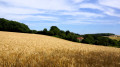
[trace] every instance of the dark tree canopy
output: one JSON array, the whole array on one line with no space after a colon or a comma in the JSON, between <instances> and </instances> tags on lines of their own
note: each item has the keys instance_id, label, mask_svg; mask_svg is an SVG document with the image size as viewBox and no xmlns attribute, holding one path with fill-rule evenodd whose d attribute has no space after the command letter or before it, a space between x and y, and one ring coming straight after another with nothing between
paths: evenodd
<instances>
[{"instance_id":1,"label":"dark tree canopy","mask_svg":"<svg viewBox=\"0 0 120 67\"><path fill-rule=\"evenodd\" d=\"M107 37L105 37L98 35L84 35L84 40L83 38L82 43L93 44L97 45L110 46L120 47L120 42L116 40L113 40Z\"/></svg>"},{"instance_id":2,"label":"dark tree canopy","mask_svg":"<svg viewBox=\"0 0 120 67\"><path fill-rule=\"evenodd\" d=\"M60 31L60 29L58 27L54 26L53 25L50 29L51 32L53 32L53 35L59 35Z\"/></svg>"},{"instance_id":3,"label":"dark tree canopy","mask_svg":"<svg viewBox=\"0 0 120 67\"><path fill-rule=\"evenodd\" d=\"M116 35L112 33L98 33L96 34L85 34L87 35L91 35L102 36L107 36Z\"/></svg>"},{"instance_id":4,"label":"dark tree canopy","mask_svg":"<svg viewBox=\"0 0 120 67\"><path fill-rule=\"evenodd\" d=\"M47 35L48 33L47 29L45 28L44 27L43 34Z\"/></svg>"},{"instance_id":5,"label":"dark tree canopy","mask_svg":"<svg viewBox=\"0 0 120 67\"><path fill-rule=\"evenodd\" d=\"M22 23L21 23L14 21L10 21L3 18L0 18L0 30L2 31L6 31L19 32L28 33L30 30L28 26Z\"/></svg>"}]
</instances>

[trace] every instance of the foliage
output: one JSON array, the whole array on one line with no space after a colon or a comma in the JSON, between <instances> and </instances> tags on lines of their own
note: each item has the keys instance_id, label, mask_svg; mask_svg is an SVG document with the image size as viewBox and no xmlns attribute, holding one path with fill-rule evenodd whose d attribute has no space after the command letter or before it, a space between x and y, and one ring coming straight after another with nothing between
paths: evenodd
<instances>
[{"instance_id":1,"label":"foliage","mask_svg":"<svg viewBox=\"0 0 120 67\"><path fill-rule=\"evenodd\" d=\"M61 30L57 27L56 26L52 26L50 29L50 31L48 31L48 35L56 36L57 37L68 40L78 42L77 37L80 37L74 33L69 31L65 31Z\"/></svg>"},{"instance_id":2,"label":"foliage","mask_svg":"<svg viewBox=\"0 0 120 67\"><path fill-rule=\"evenodd\" d=\"M54 26L53 25L50 29L51 32L53 32L53 35L59 35L60 33L60 29L58 27Z\"/></svg>"},{"instance_id":3,"label":"foliage","mask_svg":"<svg viewBox=\"0 0 120 67\"><path fill-rule=\"evenodd\" d=\"M98 33L96 34L85 34L87 35L91 35L102 36L107 36L116 35L112 33Z\"/></svg>"},{"instance_id":4,"label":"foliage","mask_svg":"<svg viewBox=\"0 0 120 67\"><path fill-rule=\"evenodd\" d=\"M97 45L110 46L120 47L120 42L116 40L113 40L107 37L100 36L96 35L84 35L84 40L83 38L82 43L93 44Z\"/></svg>"},{"instance_id":5,"label":"foliage","mask_svg":"<svg viewBox=\"0 0 120 67\"><path fill-rule=\"evenodd\" d=\"M14 21L10 21L3 18L0 18L0 29L1 31L5 31L18 32L28 33L30 30L26 24L25 26L25 24Z\"/></svg>"},{"instance_id":6,"label":"foliage","mask_svg":"<svg viewBox=\"0 0 120 67\"><path fill-rule=\"evenodd\" d=\"M35 30L30 30L29 33L37 34L36 33L38 32Z\"/></svg>"}]
</instances>

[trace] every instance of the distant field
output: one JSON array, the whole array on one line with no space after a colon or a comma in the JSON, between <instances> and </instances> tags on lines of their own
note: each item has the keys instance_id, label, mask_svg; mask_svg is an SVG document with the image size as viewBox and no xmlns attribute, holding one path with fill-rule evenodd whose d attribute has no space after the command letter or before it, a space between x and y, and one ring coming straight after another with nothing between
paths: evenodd
<instances>
[{"instance_id":1,"label":"distant field","mask_svg":"<svg viewBox=\"0 0 120 67\"><path fill-rule=\"evenodd\" d=\"M114 39L120 41L120 36L117 37L113 36L109 36L109 38Z\"/></svg>"},{"instance_id":2,"label":"distant field","mask_svg":"<svg viewBox=\"0 0 120 67\"><path fill-rule=\"evenodd\" d=\"M21 33L5 32L0 31L0 67L120 67L120 48L108 47L101 46L91 45L86 44L78 43L73 42L61 39L49 36L42 35L30 34Z\"/></svg>"}]
</instances>

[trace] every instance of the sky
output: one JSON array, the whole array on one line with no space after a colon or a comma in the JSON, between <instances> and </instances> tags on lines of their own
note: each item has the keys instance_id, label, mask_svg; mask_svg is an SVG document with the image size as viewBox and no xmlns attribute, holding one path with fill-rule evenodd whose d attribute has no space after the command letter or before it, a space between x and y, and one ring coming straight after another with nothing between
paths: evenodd
<instances>
[{"instance_id":1,"label":"sky","mask_svg":"<svg viewBox=\"0 0 120 67\"><path fill-rule=\"evenodd\" d=\"M120 35L120 30L119 32L120 26L120 0L0 0L0 18L5 18L5 19L17 21L25 24L29 26L31 28L29 29L34 29L39 31L40 30L44 30L42 29L46 28L49 30L51 26L56 26L65 31L68 30L69 30L72 32L74 32L80 34L85 34L102 33L113 33L119 35Z\"/></svg>"}]
</instances>

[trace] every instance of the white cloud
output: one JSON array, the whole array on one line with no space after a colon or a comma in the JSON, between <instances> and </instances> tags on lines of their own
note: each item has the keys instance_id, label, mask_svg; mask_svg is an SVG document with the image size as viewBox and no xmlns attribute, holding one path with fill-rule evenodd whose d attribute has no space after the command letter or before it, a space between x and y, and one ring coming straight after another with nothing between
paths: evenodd
<instances>
[{"instance_id":1,"label":"white cloud","mask_svg":"<svg viewBox=\"0 0 120 67\"><path fill-rule=\"evenodd\" d=\"M103 5L116 8L120 9L120 0L99 0L99 2L102 6Z\"/></svg>"},{"instance_id":2,"label":"white cloud","mask_svg":"<svg viewBox=\"0 0 120 67\"><path fill-rule=\"evenodd\" d=\"M45 13L45 11L42 11L35 9L22 8L10 7L8 7L0 6L0 13L13 14L36 14Z\"/></svg>"},{"instance_id":3,"label":"white cloud","mask_svg":"<svg viewBox=\"0 0 120 67\"><path fill-rule=\"evenodd\" d=\"M80 20L80 18L86 18L83 20L89 20L87 19L92 18L93 21L96 18L102 17L102 19L105 15L103 14L107 14L107 15L120 17L120 15L115 13L115 10L109 7L106 7L110 5L104 5L106 4L102 3L101 4L102 0L101 1L100 4L86 3L82 1L87 1L85 0L0 0L1 3L4 2L1 6L0 4L0 14L1 12L0 17L1 17L11 20L22 21L20 20L25 21L39 21L43 20L48 21L55 21L60 22L56 24L67 24L65 23L61 23L61 21L66 22L68 22L68 24L75 24L73 23L80 24L78 23L83 24L89 24L93 22L88 23L90 22L84 21L84 22ZM80 8L84 8L97 9L101 11L103 11L103 13L99 13L99 14L93 12L93 13L88 11L86 12L81 11ZM70 20L68 18L74 19L72 20L68 21ZM104 0L106 1L108 0ZM111 7L113 7L112 5ZM118 8L117 6L116 8ZM79 18L76 17L80 17ZM75 18L76 18L77 18L76 20ZM64 20L66 21L63 21Z\"/></svg>"},{"instance_id":4,"label":"white cloud","mask_svg":"<svg viewBox=\"0 0 120 67\"><path fill-rule=\"evenodd\" d=\"M107 9L109 10L103 12L106 14L112 16L120 17L120 14L115 13L115 10L113 9Z\"/></svg>"},{"instance_id":5,"label":"white cloud","mask_svg":"<svg viewBox=\"0 0 120 67\"><path fill-rule=\"evenodd\" d=\"M5 15L2 17L1 16L0 14L1 19L2 18L4 17L5 18L10 20L21 21L21 20L28 21L38 21L42 20L49 21L58 21L59 19L60 18L49 16L39 16L27 15L12 15L8 14L10 15Z\"/></svg>"},{"instance_id":6,"label":"white cloud","mask_svg":"<svg viewBox=\"0 0 120 67\"><path fill-rule=\"evenodd\" d=\"M1 12L0 17L8 18L7 19L19 21L22 20L28 20L30 19L31 21L46 20L53 21L57 21L58 19L57 17L51 16L44 16L40 15L36 16L33 14L46 14L51 15L56 14L57 16L61 15L65 16L63 15L79 16L82 16L87 18L88 17L103 17L103 15L97 14L96 13L82 12L77 11L77 8L75 12L73 8L72 12L71 9L72 7L69 5L67 5L66 0L50 0L52 1L48 0L28 0L30 1L26 0L22 1L24 0L11 0L13 1L7 0L0 0L3 1L9 4L10 6L10 4L15 6L16 7L8 6L9 7L4 6L0 6L0 11L1 9L0 14ZM59 14L60 13L55 11L57 10L59 11L63 10L67 10L64 12L64 11ZM77 2L81 2L84 0L80 0L78 1L74 1ZM47 13L52 11L51 10L51 8L53 12L51 13ZM42 11L40 10L38 9L42 9ZM28 7L30 8L25 8ZM61 17L60 19L62 19Z\"/></svg>"},{"instance_id":7,"label":"white cloud","mask_svg":"<svg viewBox=\"0 0 120 67\"><path fill-rule=\"evenodd\" d=\"M98 3L103 6L105 7L107 7L103 10L105 14L112 16L120 17L120 13L116 13L116 10L112 8L115 8L120 9L120 0L99 0Z\"/></svg>"},{"instance_id":8,"label":"white cloud","mask_svg":"<svg viewBox=\"0 0 120 67\"><path fill-rule=\"evenodd\" d=\"M0 16L1 18L5 18L11 20L19 21L23 20L27 20L30 21L28 20L35 21L45 20L48 21L55 21L59 19L56 17L50 16L46 16L40 14L47 14L48 10L41 10L36 8L36 7L44 7L44 6L39 5L41 2L38 4L38 3L35 1L44 1L45 0L38 0L34 1L35 0L23 0L25 1L21 0L22 1L18 0L10 0L12 1L8 0L0 0L3 1L9 4L9 6L3 5L0 6L0 14L1 12ZM47 7L47 3L50 3L48 2L46 2L45 6L46 5ZM13 4L14 6L15 7L12 6ZM31 3L33 2L33 4ZM36 5L36 6L33 6L35 5ZM47 1L49 1L47 0L46 0Z\"/></svg>"},{"instance_id":9,"label":"white cloud","mask_svg":"<svg viewBox=\"0 0 120 67\"><path fill-rule=\"evenodd\" d=\"M71 0L75 3L79 3L85 1L83 0Z\"/></svg>"},{"instance_id":10,"label":"white cloud","mask_svg":"<svg viewBox=\"0 0 120 67\"><path fill-rule=\"evenodd\" d=\"M80 12L64 12L61 14L65 15L78 16L82 16L87 18L88 17L105 17L101 14L99 14L87 12L82 12L78 11Z\"/></svg>"},{"instance_id":11,"label":"white cloud","mask_svg":"<svg viewBox=\"0 0 120 67\"><path fill-rule=\"evenodd\" d=\"M105 5L100 5L89 3L82 3L84 4L80 4L79 7L80 8L84 8L97 9L101 11L105 14L112 16L120 17L120 14L117 14L115 11L115 9L109 7L103 6Z\"/></svg>"},{"instance_id":12,"label":"white cloud","mask_svg":"<svg viewBox=\"0 0 120 67\"><path fill-rule=\"evenodd\" d=\"M34 8L40 9L51 10L72 10L72 6L71 6L68 4L67 4L66 0L0 0L2 1L10 4L11 5L19 7L23 7Z\"/></svg>"}]
</instances>

